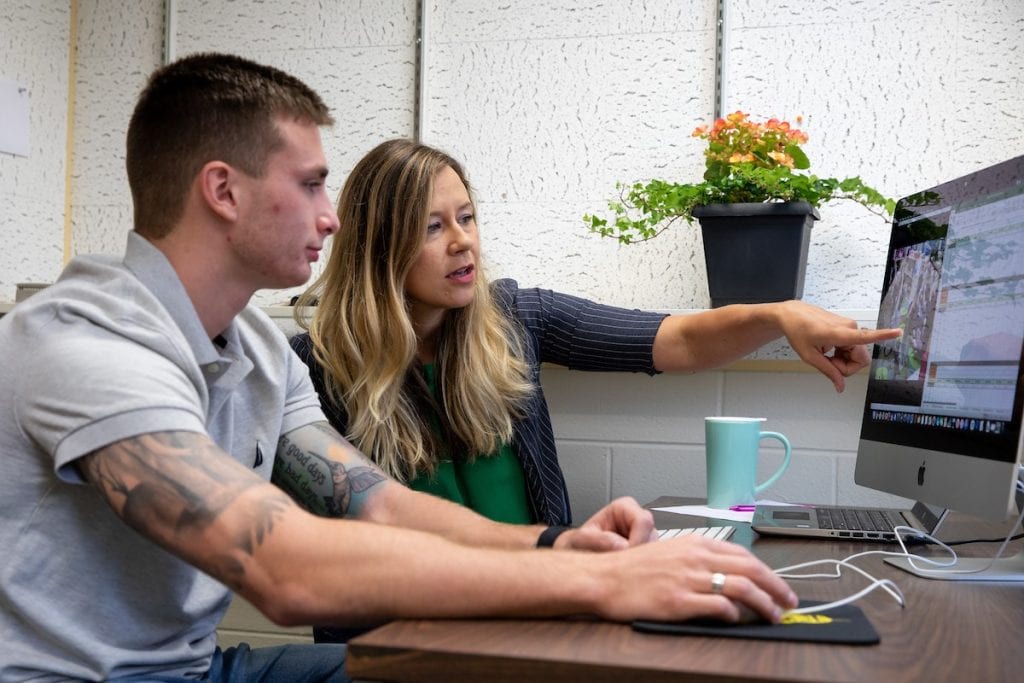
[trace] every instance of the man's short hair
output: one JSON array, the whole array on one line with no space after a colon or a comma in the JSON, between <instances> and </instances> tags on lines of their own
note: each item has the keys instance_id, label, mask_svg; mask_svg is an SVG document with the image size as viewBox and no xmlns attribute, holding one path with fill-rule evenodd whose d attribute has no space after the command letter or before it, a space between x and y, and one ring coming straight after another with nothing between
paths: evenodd
<instances>
[{"instance_id":1,"label":"man's short hair","mask_svg":"<svg viewBox=\"0 0 1024 683\"><path fill-rule=\"evenodd\" d=\"M198 172L208 161L219 160L236 167L252 177L261 177L269 156L284 144L275 124L278 118L288 118L320 126L334 123L321 97L298 79L282 71L232 55L205 53L188 56L154 71L140 96L128 127L126 165L134 206L134 229L147 237L159 238L167 235L183 214L186 196Z\"/></svg>"}]
</instances>

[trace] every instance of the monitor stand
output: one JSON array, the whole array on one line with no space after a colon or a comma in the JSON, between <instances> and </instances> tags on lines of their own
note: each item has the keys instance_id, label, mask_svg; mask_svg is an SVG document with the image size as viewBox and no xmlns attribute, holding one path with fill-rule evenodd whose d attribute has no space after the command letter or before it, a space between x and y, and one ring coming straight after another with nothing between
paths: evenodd
<instances>
[{"instance_id":1,"label":"monitor stand","mask_svg":"<svg viewBox=\"0 0 1024 683\"><path fill-rule=\"evenodd\" d=\"M1015 555L999 558L993 562L991 558L966 558L958 557L956 564L949 567L937 567L918 561L917 567L910 565L910 557L885 558L886 563L919 577L938 580L957 581L985 581L1024 582L1024 549ZM1024 486L1019 485L1016 494L1016 501L1019 509L1024 510ZM940 515L932 533L936 533L939 526L947 519L948 509ZM1024 511L1018 521L1024 529Z\"/></svg>"},{"instance_id":2,"label":"monitor stand","mask_svg":"<svg viewBox=\"0 0 1024 683\"><path fill-rule=\"evenodd\" d=\"M910 558L886 558L885 562L917 576L930 579L953 581L985 581L1024 582L1024 550L1012 556L1000 558L992 562L991 558L958 558L955 565L948 567L934 567L918 560L917 567L910 565ZM983 570L990 562L992 566Z\"/></svg>"}]
</instances>

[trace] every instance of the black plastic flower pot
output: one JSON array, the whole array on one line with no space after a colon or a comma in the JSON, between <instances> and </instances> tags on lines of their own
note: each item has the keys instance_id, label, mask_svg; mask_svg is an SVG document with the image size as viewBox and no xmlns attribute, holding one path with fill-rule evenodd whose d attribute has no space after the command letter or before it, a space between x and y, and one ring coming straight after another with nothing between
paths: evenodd
<instances>
[{"instance_id":1,"label":"black plastic flower pot","mask_svg":"<svg viewBox=\"0 0 1024 683\"><path fill-rule=\"evenodd\" d=\"M717 307L737 303L760 303L802 298L811 228L820 215L808 202L800 202L715 204L696 207L692 213L701 223L711 307Z\"/></svg>"}]
</instances>

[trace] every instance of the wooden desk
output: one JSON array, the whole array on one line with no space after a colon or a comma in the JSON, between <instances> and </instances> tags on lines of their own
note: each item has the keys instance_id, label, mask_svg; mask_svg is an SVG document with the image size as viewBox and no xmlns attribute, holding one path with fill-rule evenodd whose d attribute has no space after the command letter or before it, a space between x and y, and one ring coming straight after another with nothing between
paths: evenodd
<instances>
[{"instance_id":1,"label":"wooden desk","mask_svg":"<svg viewBox=\"0 0 1024 683\"><path fill-rule=\"evenodd\" d=\"M868 558L858 564L874 575L894 579L904 592L908 604L904 610L880 589L858 602L883 639L876 646L845 646L635 633L628 625L588 620L414 620L393 622L351 641L348 656L349 674L360 680L401 681L715 681L816 681L831 682L961 681L975 683L1021 680L1024 670L1024 585L944 582L917 578L884 564L879 558ZM843 557L879 545L844 542L782 540L759 537L746 526L740 524L733 539L751 548L772 567L825 557ZM838 580L800 580L791 583L802 598L833 601L865 586L863 578L848 576ZM954 519L941 537L948 539L986 536L1007 527ZM659 527L705 525L706 520L655 512ZM963 555L994 553L995 544L960 546ZM659 498L651 507L679 504L681 499ZM1014 553L1022 546L1020 540L1012 545Z\"/></svg>"}]
</instances>

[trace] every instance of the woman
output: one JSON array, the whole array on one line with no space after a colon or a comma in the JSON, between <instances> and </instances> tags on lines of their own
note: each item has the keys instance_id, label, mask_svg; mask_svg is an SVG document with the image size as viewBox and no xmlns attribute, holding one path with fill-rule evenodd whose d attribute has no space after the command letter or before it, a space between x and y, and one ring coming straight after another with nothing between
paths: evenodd
<instances>
[{"instance_id":1,"label":"woman","mask_svg":"<svg viewBox=\"0 0 1024 683\"><path fill-rule=\"evenodd\" d=\"M393 476L414 488L447 497L498 521L568 525L571 517L564 479L558 464L550 419L539 379L540 363L554 363L576 369L644 372L691 371L714 367L743 356L783 334L800 356L828 376L841 392L844 378L867 363L866 343L897 335L898 331L860 331L854 322L800 302L731 306L683 317L613 308L547 290L519 288L512 279L489 283L483 270L472 195L461 164L442 151L406 140L393 140L377 146L355 166L341 194L338 210L340 225L325 272L299 300L299 306L316 302L311 319L298 321L309 332L292 339L292 346L308 365L330 422Z\"/></svg>"}]
</instances>

